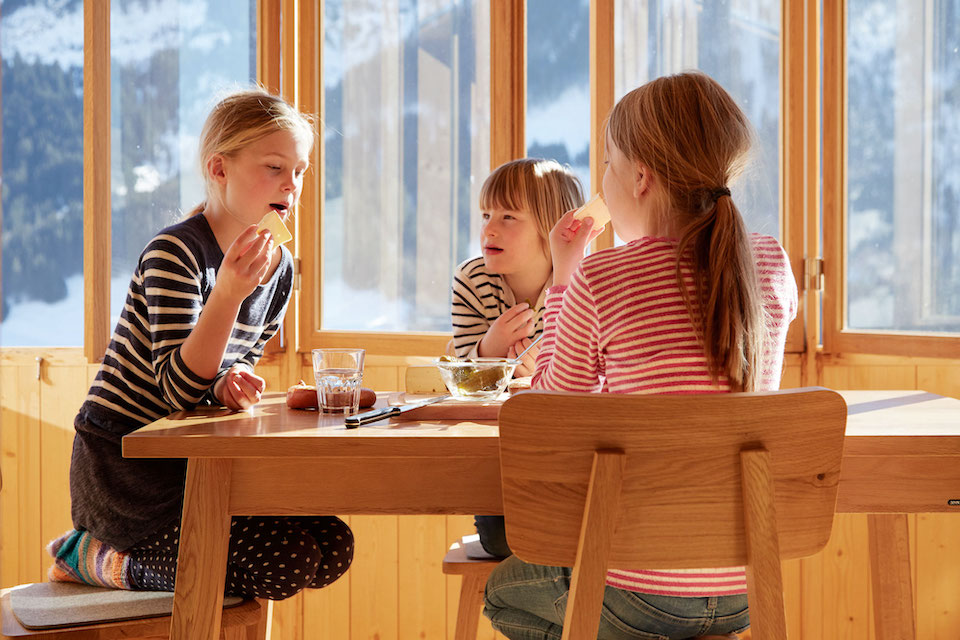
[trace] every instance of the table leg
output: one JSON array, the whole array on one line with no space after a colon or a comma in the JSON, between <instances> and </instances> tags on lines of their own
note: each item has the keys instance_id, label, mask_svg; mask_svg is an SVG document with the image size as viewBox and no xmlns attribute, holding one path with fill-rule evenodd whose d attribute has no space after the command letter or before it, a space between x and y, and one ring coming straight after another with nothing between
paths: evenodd
<instances>
[{"instance_id":1,"label":"table leg","mask_svg":"<svg viewBox=\"0 0 960 640\"><path fill-rule=\"evenodd\" d=\"M195 458L188 461L178 560L170 639L175 640L219 640L231 517L228 511L232 461L228 459Z\"/></svg>"},{"instance_id":2,"label":"table leg","mask_svg":"<svg viewBox=\"0 0 960 640\"><path fill-rule=\"evenodd\" d=\"M909 548L908 520L906 514L868 514L868 525L875 628L877 640L915 640L915 631Z\"/></svg>"}]
</instances>

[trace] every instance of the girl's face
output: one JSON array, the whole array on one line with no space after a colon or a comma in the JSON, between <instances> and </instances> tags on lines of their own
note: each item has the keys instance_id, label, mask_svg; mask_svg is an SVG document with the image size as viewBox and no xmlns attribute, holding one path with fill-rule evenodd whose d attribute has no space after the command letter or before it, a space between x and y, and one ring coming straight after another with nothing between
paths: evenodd
<instances>
[{"instance_id":1,"label":"girl's face","mask_svg":"<svg viewBox=\"0 0 960 640\"><path fill-rule=\"evenodd\" d=\"M482 252L486 267L492 272L502 275L516 274L522 271L536 269L538 272L550 266L551 262L540 236L534 215L528 211L510 211L502 209L494 209L482 212L481 233Z\"/></svg>"},{"instance_id":2,"label":"girl's face","mask_svg":"<svg viewBox=\"0 0 960 640\"><path fill-rule=\"evenodd\" d=\"M623 240L628 242L643 235L638 228L637 201L635 195L636 171L633 165L613 142L608 131L606 135L605 156L605 169L603 179L603 195L611 215L611 221L617 235Z\"/></svg>"},{"instance_id":3,"label":"girl's face","mask_svg":"<svg viewBox=\"0 0 960 640\"><path fill-rule=\"evenodd\" d=\"M275 209L285 223L300 198L304 174L309 164L310 143L296 136L292 130L279 130L248 145L232 156L223 156L222 161L222 173L214 177L220 184L224 207L233 217L246 225L259 223L262 218Z\"/></svg>"},{"instance_id":4,"label":"girl's face","mask_svg":"<svg viewBox=\"0 0 960 640\"><path fill-rule=\"evenodd\" d=\"M604 198L610 211L612 224L617 235L626 242L649 236L664 236L671 237L675 235L672 221L660 215L664 199L657 176L642 164L630 161L614 143L608 132L606 138L606 167L603 179L603 188Z\"/></svg>"}]
</instances>

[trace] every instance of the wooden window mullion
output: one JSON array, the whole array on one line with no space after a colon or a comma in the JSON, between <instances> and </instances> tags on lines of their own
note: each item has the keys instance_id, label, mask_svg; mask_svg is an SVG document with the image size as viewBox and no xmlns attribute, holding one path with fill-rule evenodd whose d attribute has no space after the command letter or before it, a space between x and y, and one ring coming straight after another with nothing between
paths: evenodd
<instances>
[{"instance_id":1,"label":"wooden window mullion","mask_svg":"<svg viewBox=\"0 0 960 640\"><path fill-rule=\"evenodd\" d=\"M490 49L491 107L491 169L511 160L522 158L526 153L525 128L526 102L526 0L490 0L490 12L491 36Z\"/></svg>"},{"instance_id":2,"label":"wooden window mullion","mask_svg":"<svg viewBox=\"0 0 960 640\"><path fill-rule=\"evenodd\" d=\"M614 0L591 0L590 5L589 46L590 110L590 145L589 154L591 189L592 193L602 193L602 182L604 170L605 126L607 116L614 105L615 41L615 15ZM613 225L608 223L607 228L594 242L593 249L597 250L614 246ZM593 194L586 194L588 199Z\"/></svg>"},{"instance_id":3,"label":"wooden window mullion","mask_svg":"<svg viewBox=\"0 0 960 640\"><path fill-rule=\"evenodd\" d=\"M111 109L110 36L110 2L84 2L83 133L83 221L84 252L83 256L84 284L84 353L89 362L101 362L108 344L110 333L111 207L111 172L110 131Z\"/></svg>"}]
</instances>

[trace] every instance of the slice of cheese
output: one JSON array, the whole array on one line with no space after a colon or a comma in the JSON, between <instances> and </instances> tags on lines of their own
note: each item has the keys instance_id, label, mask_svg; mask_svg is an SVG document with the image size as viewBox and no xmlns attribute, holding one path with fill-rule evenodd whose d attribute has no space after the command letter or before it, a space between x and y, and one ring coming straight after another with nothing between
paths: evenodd
<instances>
[{"instance_id":1,"label":"slice of cheese","mask_svg":"<svg viewBox=\"0 0 960 640\"><path fill-rule=\"evenodd\" d=\"M608 209L600 194L597 194L574 214L574 218L581 221L586 217L591 217L594 221L594 228L599 228L606 225L610 221L611 217Z\"/></svg>"},{"instance_id":2,"label":"slice of cheese","mask_svg":"<svg viewBox=\"0 0 960 640\"><path fill-rule=\"evenodd\" d=\"M257 228L258 233L264 230L268 230L272 236L276 246L282 245L294 237L286 227L276 211L272 211L262 219Z\"/></svg>"}]
</instances>

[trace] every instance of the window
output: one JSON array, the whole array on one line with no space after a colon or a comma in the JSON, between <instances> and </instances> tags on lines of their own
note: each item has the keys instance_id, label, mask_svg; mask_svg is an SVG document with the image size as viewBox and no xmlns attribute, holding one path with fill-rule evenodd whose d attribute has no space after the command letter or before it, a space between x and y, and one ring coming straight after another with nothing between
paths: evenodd
<instances>
[{"instance_id":1,"label":"window","mask_svg":"<svg viewBox=\"0 0 960 640\"><path fill-rule=\"evenodd\" d=\"M589 158L590 129L589 44L589 0L558 2L550 0L527 0L527 110L525 123L527 156L553 159L570 166L580 180L587 200L591 192Z\"/></svg>"},{"instance_id":2,"label":"window","mask_svg":"<svg viewBox=\"0 0 960 640\"><path fill-rule=\"evenodd\" d=\"M324 188L319 246L322 263L321 327L326 330L397 331L450 331L450 279L457 264L476 253L479 227L478 193L490 165L489 5L483 0L380 3L367 0L328 0L324 3L323 100Z\"/></svg>"},{"instance_id":3,"label":"window","mask_svg":"<svg viewBox=\"0 0 960 640\"><path fill-rule=\"evenodd\" d=\"M80 346L83 342L83 13L82 1L29 0L16 2L6 1L0 14L0 57L2 61L2 135L2 227L2 263L0 287L0 346Z\"/></svg>"},{"instance_id":4,"label":"window","mask_svg":"<svg viewBox=\"0 0 960 640\"><path fill-rule=\"evenodd\" d=\"M700 69L718 81L733 97L756 129L757 139L748 171L731 190L750 230L780 237L779 157L780 117L780 4L753 0L706 0L695 2L674 2L617 0L615 6L615 94L618 99L634 88L657 77L690 69Z\"/></svg>"},{"instance_id":5,"label":"window","mask_svg":"<svg viewBox=\"0 0 960 640\"><path fill-rule=\"evenodd\" d=\"M480 186L489 169L489 10L483 2L455 1L381 3L364 0L328 0L324 4L323 90L325 119L323 123L324 177L322 244L322 328L373 331L448 331L450 327L450 280L456 266L477 250L479 227L477 202Z\"/></svg>"},{"instance_id":6,"label":"window","mask_svg":"<svg viewBox=\"0 0 960 640\"><path fill-rule=\"evenodd\" d=\"M892 0L851 0L847 5L846 80L847 84L846 287L845 330L917 331L927 333L960 332L960 179L955 169L960 161L960 32L958 3L936 0L905 3Z\"/></svg>"},{"instance_id":7,"label":"window","mask_svg":"<svg viewBox=\"0 0 960 640\"><path fill-rule=\"evenodd\" d=\"M163 228L177 222L205 198L204 184L198 168L197 149L203 121L219 97L230 91L251 86L256 81L256 0L239 3L223 0L111 0L111 118L112 202L111 329L122 311L129 281L141 252L149 240Z\"/></svg>"}]
</instances>

